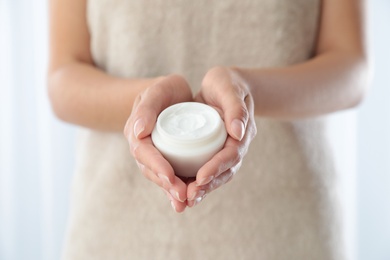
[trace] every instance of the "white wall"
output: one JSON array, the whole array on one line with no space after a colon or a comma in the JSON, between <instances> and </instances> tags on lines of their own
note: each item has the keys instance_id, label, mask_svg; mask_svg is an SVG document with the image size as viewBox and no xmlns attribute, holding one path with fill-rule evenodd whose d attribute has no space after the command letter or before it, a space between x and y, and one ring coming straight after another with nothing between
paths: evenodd
<instances>
[{"instance_id":1,"label":"white wall","mask_svg":"<svg viewBox=\"0 0 390 260\"><path fill-rule=\"evenodd\" d=\"M48 42L47 38L47 1L15 0L0 0L0 260L46 260L59 259L61 243L63 239L68 209L70 180L72 176L74 141L74 129L56 120L52 114L48 101L46 91L46 76Z\"/></svg>"},{"instance_id":2,"label":"white wall","mask_svg":"<svg viewBox=\"0 0 390 260\"><path fill-rule=\"evenodd\" d=\"M358 111L358 221L358 251L360 260L390 260L390 0L368 0L370 9L370 29L371 43L370 48L373 55L375 69L372 86L364 103Z\"/></svg>"}]
</instances>

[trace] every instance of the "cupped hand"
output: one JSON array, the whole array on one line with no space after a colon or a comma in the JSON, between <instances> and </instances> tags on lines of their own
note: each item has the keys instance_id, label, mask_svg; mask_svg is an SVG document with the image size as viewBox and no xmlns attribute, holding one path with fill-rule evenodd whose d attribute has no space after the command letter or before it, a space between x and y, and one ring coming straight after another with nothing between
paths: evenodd
<instances>
[{"instance_id":1,"label":"cupped hand","mask_svg":"<svg viewBox=\"0 0 390 260\"><path fill-rule=\"evenodd\" d=\"M187 184L182 181L179 177L175 176L173 168L169 163L154 146L151 139L151 134L156 122L158 115L166 108L171 105L182 102L192 101L192 93L186 80L182 77L178 75L170 75L159 79L158 78L157 82L149 87L139 95L134 103L132 111L124 129L124 133L128 140L131 153L134 157L141 171L145 177L159 186L164 190L171 202L172 206L176 212L182 212L186 208L187 190Z\"/></svg>"},{"instance_id":2,"label":"cupped hand","mask_svg":"<svg viewBox=\"0 0 390 260\"><path fill-rule=\"evenodd\" d=\"M188 184L187 191L187 205L191 207L202 201L207 194L231 180L240 167L251 142L255 136L257 131L254 119L254 102L249 88L246 83L240 76L238 72L233 69L222 67L216 67L209 70L204 77L200 91L196 96L195 100L209 105L217 109L224 121L228 136L223 149L219 152L198 171L195 181Z\"/></svg>"}]
</instances>

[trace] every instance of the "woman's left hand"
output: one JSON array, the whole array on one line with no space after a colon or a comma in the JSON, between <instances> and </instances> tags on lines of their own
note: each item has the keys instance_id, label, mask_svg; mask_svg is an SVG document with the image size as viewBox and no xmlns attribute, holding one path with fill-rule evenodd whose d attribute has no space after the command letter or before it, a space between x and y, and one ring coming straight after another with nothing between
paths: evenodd
<instances>
[{"instance_id":1,"label":"woman's left hand","mask_svg":"<svg viewBox=\"0 0 390 260\"><path fill-rule=\"evenodd\" d=\"M187 206L186 202L187 198L187 186L180 177L175 176L173 168L169 163L155 147L151 138L151 134L153 130L158 116L165 108L180 102L187 102L192 101L192 93L186 79L179 75L169 75L158 79L144 91L139 94L134 104L131 115L129 117L124 130L124 134L127 138L129 143L131 153L135 159L143 175L148 179L162 188L165 192L171 202L172 206L176 212L183 212Z\"/></svg>"},{"instance_id":2,"label":"woman's left hand","mask_svg":"<svg viewBox=\"0 0 390 260\"><path fill-rule=\"evenodd\" d=\"M249 88L238 72L233 69L222 67L216 67L209 70L206 74L202 82L201 90L197 95L195 100L209 105L217 109L224 121L228 136L223 149L219 152L198 171L195 181L188 184L187 193L187 205L191 207L198 203L209 193L231 180L237 172L248 149L251 142L255 136L257 131L254 119L254 102Z\"/></svg>"}]
</instances>

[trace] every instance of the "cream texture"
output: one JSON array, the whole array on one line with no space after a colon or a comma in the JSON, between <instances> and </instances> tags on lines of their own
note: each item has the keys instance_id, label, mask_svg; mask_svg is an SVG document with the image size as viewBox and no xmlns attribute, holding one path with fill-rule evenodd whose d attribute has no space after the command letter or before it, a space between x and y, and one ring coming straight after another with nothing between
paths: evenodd
<instances>
[{"instance_id":1,"label":"cream texture","mask_svg":"<svg viewBox=\"0 0 390 260\"><path fill-rule=\"evenodd\" d=\"M210 110L209 108L202 105L198 105L193 103L186 103L172 106L167 109L160 114L157 124L161 126L162 130L168 134L174 137L190 140L201 138L206 136L210 134L218 126L221 121L218 114L215 110ZM163 113L167 113L165 117Z\"/></svg>"},{"instance_id":2,"label":"cream texture","mask_svg":"<svg viewBox=\"0 0 390 260\"><path fill-rule=\"evenodd\" d=\"M167 125L164 127L165 131L171 135L186 137L195 137L204 135L205 131L207 131L207 126L209 121L208 118L203 115L201 115L190 113L182 113L175 115L173 115L164 122Z\"/></svg>"},{"instance_id":3,"label":"cream texture","mask_svg":"<svg viewBox=\"0 0 390 260\"><path fill-rule=\"evenodd\" d=\"M264 259L268 260L297 259L336 260L345 259L342 229L339 224L339 199L335 194L340 172L336 173L328 143L325 137L325 119L321 118L285 122L266 118L256 118L258 132L245 158L241 168L232 181L210 194L199 205L180 214L174 212L165 196L158 187L143 176L129 153L128 143L121 133L109 133L87 130L82 131L79 147L78 164L74 180L71 212L64 250L63 259L81 260L98 259L225 259ZM280 67L302 62L312 55L317 33L320 5L320 0L195 0L90 0L88 4L88 22L91 35L92 55L97 66L115 76L128 77L152 77L174 73L179 73L186 76L195 94L207 70L216 65L232 65L244 67Z\"/></svg>"}]
</instances>

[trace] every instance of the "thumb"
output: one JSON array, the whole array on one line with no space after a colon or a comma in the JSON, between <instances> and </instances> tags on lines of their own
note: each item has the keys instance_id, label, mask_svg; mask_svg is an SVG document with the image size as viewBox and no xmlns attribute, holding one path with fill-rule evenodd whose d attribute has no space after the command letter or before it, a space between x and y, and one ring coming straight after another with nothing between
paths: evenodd
<instances>
[{"instance_id":1,"label":"thumb","mask_svg":"<svg viewBox=\"0 0 390 260\"><path fill-rule=\"evenodd\" d=\"M248 122L249 114L247 107L243 99L238 95L230 95L230 97L224 99L222 104L221 104L223 112L226 127L228 132L230 136L239 141L241 141L245 135L247 123Z\"/></svg>"},{"instance_id":2,"label":"thumb","mask_svg":"<svg viewBox=\"0 0 390 260\"><path fill-rule=\"evenodd\" d=\"M136 139L141 139L151 134L155 125L158 115L167 105L162 101L163 97L157 98L157 94L153 93L153 91L146 91L140 95L134 105L132 113L127 124L127 130L128 134L133 135Z\"/></svg>"},{"instance_id":3,"label":"thumb","mask_svg":"<svg viewBox=\"0 0 390 260\"><path fill-rule=\"evenodd\" d=\"M235 139L239 141L241 141L245 134L245 130L246 128L244 122L238 119L233 119L230 125L230 130L228 126L228 133Z\"/></svg>"},{"instance_id":4,"label":"thumb","mask_svg":"<svg viewBox=\"0 0 390 260\"><path fill-rule=\"evenodd\" d=\"M144 91L139 97L133 108L133 112L131 116L134 120L134 124L132 130L134 135L137 139L141 139L151 134L156 122L158 115L166 108L173 104L180 102L188 101L192 100L192 94L187 82L184 78L178 75L169 75Z\"/></svg>"},{"instance_id":5,"label":"thumb","mask_svg":"<svg viewBox=\"0 0 390 260\"><path fill-rule=\"evenodd\" d=\"M249 94L244 81L242 81L238 74L229 68L219 67L215 67L208 71L202 82L202 87L200 95L206 102L207 104L212 105L222 111L223 118L225 122L226 129L229 135L236 140L241 141L245 134L247 125L249 118L249 113L245 101Z\"/></svg>"},{"instance_id":6,"label":"thumb","mask_svg":"<svg viewBox=\"0 0 390 260\"><path fill-rule=\"evenodd\" d=\"M154 127L156 120L156 115L153 113L149 113L145 110L136 120L133 127L133 132L134 136L138 139L141 139L151 134L152 131Z\"/></svg>"},{"instance_id":7,"label":"thumb","mask_svg":"<svg viewBox=\"0 0 390 260\"><path fill-rule=\"evenodd\" d=\"M125 126L124 133L129 140L134 140L132 138L141 139L151 134L153 130L155 123L157 119L157 112L150 108L146 109L138 106L136 110L133 109L133 113L127 122Z\"/></svg>"}]
</instances>

